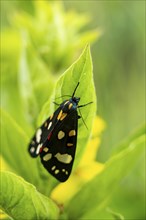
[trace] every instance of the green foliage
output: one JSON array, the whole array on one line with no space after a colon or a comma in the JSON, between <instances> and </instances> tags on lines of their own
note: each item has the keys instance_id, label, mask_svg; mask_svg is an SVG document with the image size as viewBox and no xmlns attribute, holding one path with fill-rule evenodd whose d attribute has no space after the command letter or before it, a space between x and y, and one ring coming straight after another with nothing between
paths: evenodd
<instances>
[{"instance_id":1,"label":"green foliage","mask_svg":"<svg viewBox=\"0 0 146 220\"><path fill-rule=\"evenodd\" d=\"M119 212L118 208L112 208L113 204L115 190L119 187L122 180L132 169L143 153L144 149L144 144L145 130L143 127L135 132L132 136L126 137L124 142L116 145L116 149L108 160L104 165L103 171L88 182L84 184L77 194L73 195L68 204L59 204L51 199L51 193L59 183L52 177L47 172L41 164L39 158L35 159L30 158L27 149L30 138L37 127L56 109L53 103L54 98L56 102L61 103L65 98L57 98L64 95L72 95L74 89L78 82L80 82L79 86L76 92L76 96L81 98L80 104L85 104L93 100L92 104L81 109L82 116L88 128L87 130L81 118L79 121L78 142L73 174L77 176L76 169L81 159L87 144L90 139L91 130L96 111L96 98L92 72L92 61L89 46L86 46L83 52L76 61L82 47L88 43L92 43L101 33L96 30L85 31L85 26L89 24L89 18L86 14L81 14L71 11L66 12L60 2L30 1L29 4L15 2L17 9L23 6L24 10L14 16L10 15L10 22L7 20L2 23L6 25L2 32L2 51L1 62L2 70L1 78L2 98L1 125L2 129L1 136L1 146L2 144L1 156L4 160L10 172L6 171L1 172L0 205L2 210L6 213L13 219L64 219L113 219L122 220L125 218ZM80 182L85 181L79 176ZM107 147L112 147L110 142ZM121 195L118 195L118 202ZM3 0L2 5L6 4Z\"/></svg>"},{"instance_id":2,"label":"green foliage","mask_svg":"<svg viewBox=\"0 0 146 220\"><path fill-rule=\"evenodd\" d=\"M86 31L82 30L89 22L89 18L87 16L73 12L65 12L61 3L33 1L32 3L34 7L34 14L30 15L30 14L22 11L21 13L15 13L15 16L11 16L10 20L13 28L5 29L2 32L2 57L1 61L2 69L2 79L1 83L2 89L2 107L11 114L20 125L24 127L29 135L32 131L32 127L28 126L28 123L36 127L36 119L44 103L49 99L52 94L53 88L56 81L56 76L63 72L78 56L81 49L86 43L93 42L101 33L97 30ZM19 113L18 115L16 109L18 109ZM13 97L12 100L10 93Z\"/></svg>"},{"instance_id":3,"label":"green foliage","mask_svg":"<svg viewBox=\"0 0 146 220\"><path fill-rule=\"evenodd\" d=\"M58 207L55 204L52 200L39 193L34 186L26 182L21 178L9 172L1 172L1 182L0 195L1 193L0 201L0 205L1 209L5 211L8 215L17 220L22 219L26 220L27 219L58 219L59 211Z\"/></svg>"},{"instance_id":4,"label":"green foliage","mask_svg":"<svg viewBox=\"0 0 146 220\"><path fill-rule=\"evenodd\" d=\"M144 151L145 145L144 146L145 140L145 134L142 133L139 137L131 141L127 140L127 144L125 145L125 149L120 151L115 155L108 160L105 164L105 168L103 172L96 177L90 182L82 188L78 194L71 200L69 205L67 209L72 219L78 219L82 218L85 219L90 219L94 218L95 214L98 216L98 212L100 213L101 210L106 207L109 202L110 197L118 186L121 180L131 169L131 168L135 163L139 157ZM76 206L77 202L81 205L80 206ZM84 204L84 201L93 201L91 202L85 202ZM88 210L90 211L85 211Z\"/></svg>"},{"instance_id":5,"label":"green foliage","mask_svg":"<svg viewBox=\"0 0 146 220\"><path fill-rule=\"evenodd\" d=\"M55 1L51 3L46 4L46 2L35 1L34 3L35 13L34 17L25 13L17 15L14 20L15 25L22 30L27 32L29 38L33 45L36 52L40 57L51 72L52 73L57 74L66 67L70 64L70 61L78 49L83 47L87 42L91 42L95 40L100 33L100 32L96 30L88 31L81 31L81 29L89 23L89 18L85 15L80 15L76 13L71 11L69 12L65 12L61 3Z\"/></svg>"},{"instance_id":6,"label":"green foliage","mask_svg":"<svg viewBox=\"0 0 146 220\"><path fill-rule=\"evenodd\" d=\"M24 130L12 119L10 115L3 110L1 113L2 117L1 126L3 127L2 136L2 146L4 146L1 152L3 157L12 170L23 177L27 181L32 183L42 192L47 195L56 182L52 177L49 178L46 171L40 167L40 162L37 160L32 160L29 156L27 152L27 147L29 139ZM81 131L78 136L79 137L76 163L78 162L82 155L84 150L91 131L92 122L95 116L96 108L96 103L95 92L92 75L92 65L90 51L88 45L80 57L60 78L57 82L56 87L54 91L54 97L59 97L64 94L72 94L76 85L80 80L80 84L76 95L81 97L84 90L84 86L88 87L87 88L87 92L85 96L81 100L81 104L88 103L91 99L93 102L92 106L88 106L83 109L82 114L84 118L89 129L87 130L81 121L79 124L79 128ZM43 117L47 118L49 114L48 109L50 109L50 102L52 99L45 103L39 118ZM30 81L27 78L27 72L25 76L26 84ZM7 209L5 202L2 207L6 211ZM15 216L14 214L15 219L19 218L19 214L17 217L17 210ZM44 187L44 184L48 185L48 183L50 184L48 187ZM70 81L73 83L68 87ZM3 189L1 193L6 193ZM24 218L28 218L27 217L24 213ZM11 213L7 212L12 217ZM19 202L19 197L17 198ZM27 98L27 95L24 97ZM20 164L20 166L17 165Z\"/></svg>"},{"instance_id":7,"label":"green foliage","mask_svg":"<svg viewBox=\"0 0 146 220\"><path fill-rule=\"evenodd\" d=\"M94 102L90 105L85 107L80 110L84 120L86 121L86 126L87 124L88 130L85 126L82 120L82 118L79 122L78 146L77 150L77 154L75 163L78 163L84 150L87 142L89 137L92 126L93 120L95 116L96 110L96 103L95 90L93 82L92 73L92 64L90 52L89 47L87 46L82 54L76 62L71 65L59 79L57 82L54 93L50 100L43 105L42 111L39 116L38 125L39 125L44 121L47 116L51 114L55 111L55 107L53 103L52 105L52 100L56 98L60 97L64 95L69 95L71 96L78 82L80 82L80 83L75 95L80 98L81 96L80 105L85 104L91 101L93 101ZM62 98L56 99L60 104L64 100L63 96ZM84 95L84 91L86 87L86 92Z\"/></svg>"}]
</instances>

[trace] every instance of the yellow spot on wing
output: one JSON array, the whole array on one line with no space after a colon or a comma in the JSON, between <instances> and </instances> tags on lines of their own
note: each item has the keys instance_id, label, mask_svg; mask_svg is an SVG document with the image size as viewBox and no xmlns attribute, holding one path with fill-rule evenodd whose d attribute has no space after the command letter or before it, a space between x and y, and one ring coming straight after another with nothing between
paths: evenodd
<instances>
[{"instance_id":1,"label":"yellow spot on wing","mask_svg":"<svg viewBox=\"0 0 146 220\"><path fill-rule=\"evenodd\" d=\"M61 122L67 115L67 113L62 113L61 117L60 118Z\"/></svg>"},{"instance_id":2,"label":"yellow spot on wing","mask_svg":"<svg viewBox=\"0 0 146 220\"><path fill-rule=\"evenodd\" d=\"M50 121L52 119L54 114L53 113L50 117Z\"/></svg>"},{"instance_id":3,"label":"yellow spot on wing","mask_svg":"<svg viewBox=\"0 0 146 220\"><path fill-rule=\"evenodd\" d=\"M71 143L67 143L67 147L68 145L69 147L74 145Z\"/></svg>"},{"instance_id":4,"label":"yellow spot on wing","mask_svg":"<svg viewBox=\"0 0 146 220\"><path fill-rule=\"evenodd\" d=\"M43 160L46 161L50 160L52 158L52 154L49 153L47 154L44 156L43 155Z\"/></svg>"},{"instance_id":5,"label":"yellow spot on wing","mask_svg":"<svg viewBox=\"0 0 146 220\"><path fill-rule=\"evenodd\" d=\"M59 131L58 134L58 139L62 139L65 135L66 134L62 131Z\"/></svg>"},{"instance_id":6,"label":"yellow spot on wing","mask_svg":"<svg viewBox=\"0 0 146 220\"><path fill-rule=\"evenodd\" d=\"M73 105L71 102L68 107L70 110Z\"/></svg>"},{"instance_id":7,"label":"yellow spot on wing","mask_svg":"<svg viewBox=\"0 0 146 220\"><path fill-rule=\"evenodd\" d=\"M61 120L60 119L63 113L63 111L61 110L58 115L57 118L57 120Z\"/></svg>"},{"instance_id":8,"label":"yellow spot on wing","mask_svg":"<svg viewBox=\"0 0 146 220\"><path fill-rule=\"evenodd\" d=\"M53 166L51 169L52 171L55 170L56 166Z\"/></svg>"},{"instance_id":9,"label":"yellow spot on wing","mask_svg":"<svg viewBox=\"0 0 146 220\"><path fill-rule=\"evenodd\" d=\"M50 150L46 147L44 148L43 149L44 152L48 152Z\"/></svg>"},{"instance_id":10,"label":"yellow spot on wing","mask_svg":"<svg viewBox=\"0 0 146 220\"><path fill-rule=\"evenodd\" d=\"M54 173L57 174L59 173L59 170L56 169Z\"/></svg>"},{"instance_id":11,"label":"yellow spot on wing","mask_svg":"<svg viewBox=\"0 0 146 220\"><path fill-rule=\"evenodd\" d=\"M69 135L70 136L75 136L76 135L76 131L74 130L70 130Z\"/></svg>"},{"instance_id":12,"label":"yellow spot on wing","mask_svg":"<svg viewBox=\"0 0 146 220\"><path fill-rule=\"evenodd\" d=\"M59 162L66 163L64 164L69 164L72 160L73 159L71 155L67 154L63 154L57 153L55 156Z\"/></svg>"},{"instance_id":13,"label":"yellow spot on wing","mask_svg":"<svg viewBox=\"0 0 146 220\"><path fill-rule=\"evenodd\" d=\"M45 122L44 126L47 127L47 122Z\"/></svg>"}]
</instances>

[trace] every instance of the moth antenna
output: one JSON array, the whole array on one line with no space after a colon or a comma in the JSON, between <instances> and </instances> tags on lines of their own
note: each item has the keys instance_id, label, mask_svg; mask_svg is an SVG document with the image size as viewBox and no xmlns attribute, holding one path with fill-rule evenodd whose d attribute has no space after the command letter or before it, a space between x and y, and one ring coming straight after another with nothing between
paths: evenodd
<instances>
[{"instance_id":1,"label":"moth antenna","mask_svg":"<svg viewBox=\"0 0 146 220\"><path fill-rule=\"evenodd\" d=\"M78 82L76 87L75 87L74 91L72 95L72 99L73 98L78 87L80 82Z\"/></svg>"},{"instance_id":2,"label":"moth antenna","mask_svg":"<svg viewBox=\"0 0 146 220\"><path fill-rule=\"evenodd\" d=\"M83 122L87 130L88 130L88 128L84 120L81 112L79 108L79 112L81 116Z\"/></svg>"}]
</instances>

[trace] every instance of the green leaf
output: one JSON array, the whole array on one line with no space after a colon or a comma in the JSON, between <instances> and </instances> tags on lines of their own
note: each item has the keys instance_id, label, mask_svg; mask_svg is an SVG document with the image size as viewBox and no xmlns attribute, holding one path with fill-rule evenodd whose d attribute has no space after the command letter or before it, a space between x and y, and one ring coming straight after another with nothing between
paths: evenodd
<instances>
[{"instance_id":1,"label":"green leaf","mask_svg":"<svg viewBox=\"0 0 146 220\"><path fill-rule=\"evenodd\" d=\"M105 163L105 168L102 173L95 177L92 181L88 182L70 202L67 207L67 210L72 219L83 218L84 220L84 217L88 219L89 216L93 218L94 218L93 213L93 209L94 211L95 209L94 214L96 210L96 216L98 216L98 212L102 210L109 203L111 196L117 187L120 182L127 174L132 168L135 164L143 152L144 151L145 135L141 135L141 136L137 138L131 142L127 143L127 144L123 150L109 159L110 160ZM77 204L81 204L79 206L75 205Z\"/></svg>"},{"instance_id":2,"label":"green leaf","mask_svg":"<svg viewBox=\"0 0 146 220\"><path fill-rule=\"evenodd\" d=\"M12 220L12 218L6 214L6 213L1 210L0 211L0 219L3 220Z\"/></svg>"},{"instance_id":3,"label":"green leaf","mask_svg":"<svg viewBox=\"0 0 146 220\"><path fill-rule=\"evenodd\" d=\"M119 213L117 213L109 208L107 208L107 212L108 212L112 215L115 220L124 220L124 217Z\"/></svg>"},{"instance_id":4,"label":"green leaf","mask_svg":"<svg viewBox=\"0 0 146 220\"><path fill-rule=\"evenodd\" d=\"M2 145L1 153L7 164L18 174L22 176L28 181L35 183L39 182L39 178L40 179L37 167L37 160L32 160L32 158L30 158L26 148L29 140L27 136L23 130L7 113L2 110L1 113L1 125L2 129L1 136L1 147Z\"/></svg>"},{"instance_id":5,"label":"green leaf","mask_svg":"<svg viewBox=\"0 0 146 220\"><path fill-rule=\"evenodd\" d=\"M58 219L59 211L59 210L56 204L50 199L46 197L37 191L35 187L22 179L18 176L12 173L8 172L1 172L1 178L0 199L0 203L1 209L14 219L17 220L36 219L34 220L47 219L49 220L54 219Z\"/></svg>"},{"instance_id":6,"label":"green leaf","mask_svg":"<svg viewBox=\"0 0 146 220\"><path fill-rule=\"evenodd\" d=\"M89 137L90 135L93 119L94 119L96 111L96 101L95 90L93 81L92 68L92 63L89 46L87 46L77 61L71 65L59 79L57 82L55 90L52 99L45 103L39 116L38 121L38 125L39 125L51 114L55 111L55 106L51 102L53 101L53 97L58 99L54 100L59 103L63 103L61 102L66 99L63 97L59 99L57 98L66 95L72 95L75 88L78 82L80 82L80 83L77 89L75 96L81 98L79 105L85 104L89 102L93 101L93 103L80 109L79 116L81 111L81 113L83 118L88 128L88 130L84 124L82 119L81 118L78 122L79 126L78 131L78 140L76 157L75 164L78 164L79 160L80 160L83 153Z\"/></svg>"}]
</instances>

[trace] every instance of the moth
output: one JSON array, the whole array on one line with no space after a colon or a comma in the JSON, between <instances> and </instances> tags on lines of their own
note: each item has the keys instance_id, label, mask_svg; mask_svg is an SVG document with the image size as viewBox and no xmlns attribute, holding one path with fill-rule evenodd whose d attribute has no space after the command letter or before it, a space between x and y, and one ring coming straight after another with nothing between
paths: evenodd
<instances>
[{"instance_id":1,"label":"moth","mask_svg":"<svg viewBox=\"0 0 146 220\"><path fill-rule=\"evenodd\" d=\"M82 117L78 113L77 109L85 106L92 103L92 102L83 105L79 105L80 97L75 97L75 93L79 85L79 81L76 86L70 99L64 101L60 104L54 103L60 106L56 110L53 115L52 115L43 123L41 127L38 128L31 141L28 148L29 154L34 158L39 155L41 159L41 162L47 171L52 175L58 180L62 182L66 181L69 177L71 173L72 168L75 156L77 142L78 124L78 119Z\"/></svg>"}]
</instances>

